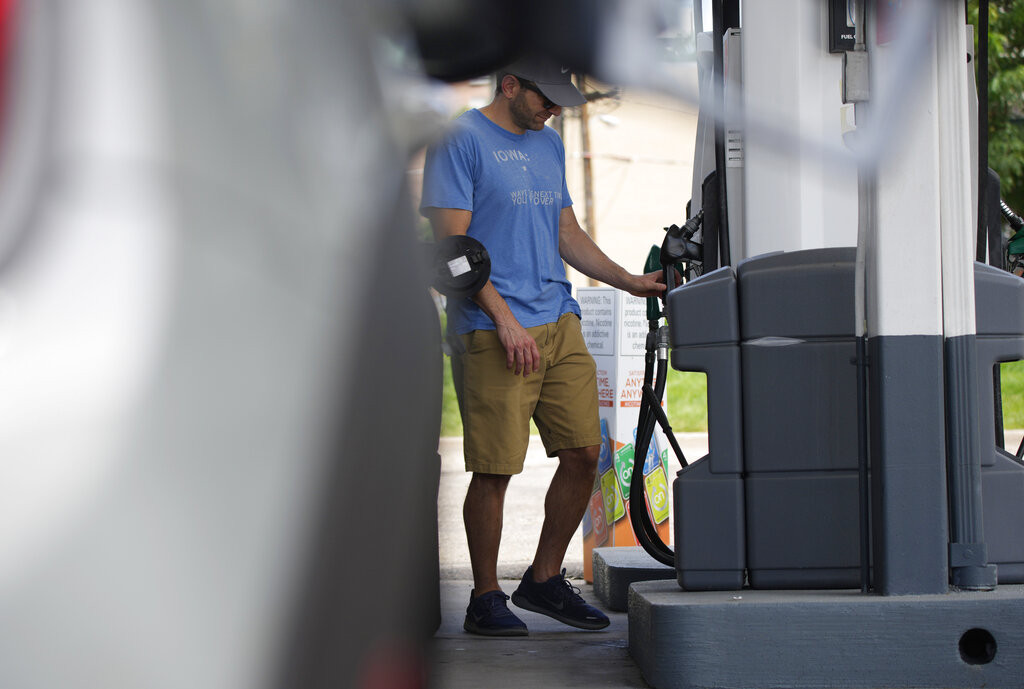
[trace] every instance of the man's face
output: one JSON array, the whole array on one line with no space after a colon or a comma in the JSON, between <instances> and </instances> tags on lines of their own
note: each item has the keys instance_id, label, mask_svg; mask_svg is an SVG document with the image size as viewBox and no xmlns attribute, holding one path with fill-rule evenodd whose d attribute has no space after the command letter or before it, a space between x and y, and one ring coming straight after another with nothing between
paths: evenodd
<instances>
[{"instance_id":1,"label":"man's face","mask_svg":"<svg viewBox=\"0 0 1024 689\"><path fill-rule=\"evenodd\" d=\"M544 107L549 101L540 94L526 87L520 82L519 89L516 95L511 101L510 110L514 124L521 129L539 131L544 127L548 119L561 113L561 107L553 104L549 107Z\"/></svg>"}]
</instances>

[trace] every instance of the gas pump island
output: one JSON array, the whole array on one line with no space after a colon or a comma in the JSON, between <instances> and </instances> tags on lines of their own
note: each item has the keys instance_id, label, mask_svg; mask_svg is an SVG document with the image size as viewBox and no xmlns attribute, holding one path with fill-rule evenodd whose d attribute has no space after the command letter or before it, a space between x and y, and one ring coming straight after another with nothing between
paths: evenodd
<instances>
[{"instance_id":1,"label":"gas pump island","mask_svg":"<svg viewBox=\"0 0 1024 689\"><path fill-rule=\"evenodd\" d=\"M1003 447L998 365L1024 358L1024 281L1003 269L997 194L977 190L974 83L967 59L974 50L962 3L812 2L744 3L741 24L737 3L715 1L713 31L698 36L701 103L689 224L671 228L660 262L684 261L687 282L670 291L663 306L668 325L649 341L674 368L708 375L709 454L683 464L674 482L674 552L665 546L646 509L631 510L637 539L658 563L615 547L594 550L595 591L627 586L630 650L652 687L1024 687L1024 461ZM637 431L636 453L640 457L661 414L652 388ZM979 257L988 244L989 265L974 261L977 199L982 197ZM825 16L843 19L833 42L819 40ZM800 122L801 140L771 123ZM833 121L806 117L832 108Z\"/></svg>"}]
</instances>

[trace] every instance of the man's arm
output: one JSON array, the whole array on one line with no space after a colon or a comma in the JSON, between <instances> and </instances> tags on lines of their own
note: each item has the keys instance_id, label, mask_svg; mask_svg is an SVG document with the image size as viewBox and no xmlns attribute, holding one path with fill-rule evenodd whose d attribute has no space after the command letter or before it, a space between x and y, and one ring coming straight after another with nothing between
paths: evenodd
<instances>
[{"instance_id":1,"label":"man's arm","mask_svg":"<svg viewBox=\"0 0 1024 689\"><path fill-rule=\"evenodd\" d=\"M649 297L660 296L665 290L662 272L658 271L646 274L631 274L608 257L579 225L572 207L568 206L562 209L559 219L559 248L561 256L571 267L592 278L640 297Z\"/></svg>"},{"instance_id":2,"label":"man's arm","mask_svg":"<svg viewBox=\"0 0 1024 689\"><path fill-rule=\"evenodd\" d=\"M496 332L507 354L507 367L517 375L522 373L524 377L539 370L540 359L539 350L535 341L513 315L507 303L489 280L473 299L496 325ZM468 210L432 207L424 209L424 213L430 222L437 241L449 236L466 234L472 218L472 212Z\"/></svg>"}]
</instances>

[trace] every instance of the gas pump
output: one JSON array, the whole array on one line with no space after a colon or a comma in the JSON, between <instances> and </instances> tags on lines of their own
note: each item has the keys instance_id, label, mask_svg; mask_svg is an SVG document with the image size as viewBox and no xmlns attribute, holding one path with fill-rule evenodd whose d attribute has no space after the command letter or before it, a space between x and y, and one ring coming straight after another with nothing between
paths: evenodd
<instances>
[{"instance_id":1,"label":"gas pump","mask_svg":"<svg viewBox=\"0 0 1024 689\"><path fill-rule=\"evenodd\" d=\"M968 104L964 10L953 3L830 2L827 22L822 4L795 2L744 5L742 29L725 22L729 3L715 2L714 50L741 35L745 131L724 140L743 165L741 199L735 199L721 155L700 184L703 227L684 238L702 246L700 270L665 296L666 327L651 330L649 350L660 380L668 367L707 373L709 454L683 465L674 484L674 551L655 539L641 508L631 512L639 542L656 561L676 568L676 581L635 581L629 588L630 647L648 682L655 687L749 686L943 687L1024 686L1007 667L1024 662L1016 648L1024 639L1024 543L1015 527L1024 519L1024 463L995 443L993 368L1024 357L1024 281L999 268L973 262ZM827 102L842 102L835 141L790 135L778 121L757 118L780 99L776 114L799 116L800 128L817 131L806 114ZM636 452L641 453L655 422L671 433L658 411L663 382L646 381ZM725 80L717 53L713 80L718 134L736 114L723 109ZM745 239L743 251L728 258L713 230L724 229ZM835 57L812 39L827 25ZM715 662L727 648L730 667ZM838 179L827 189L822 171Z\"/></svg>"}]
</instances>

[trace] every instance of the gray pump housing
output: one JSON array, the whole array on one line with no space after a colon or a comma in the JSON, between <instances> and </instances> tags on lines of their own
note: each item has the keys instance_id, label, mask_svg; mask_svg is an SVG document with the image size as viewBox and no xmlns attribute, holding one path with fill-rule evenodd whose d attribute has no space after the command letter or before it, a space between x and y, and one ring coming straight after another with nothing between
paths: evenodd
<instances>
[{"instance_id":1,"label":"gray pump housing","mask_svg":"<svg viewBox=\"0 0 1024 689\"><path fill-rule=\"evenodd\" d=\"M674 290L667 298L673 368L707 374L709 453L681 470L674 482L674 513L677 580L686 590L734 590L746 585L761 589L816 589L857 588L860 584L856 354L854 303L855 248L831 248L765 255L709 273ZM1024 523L1024 465L1003 448L996 421L993 376L997 364L1024 359L1024 280L990 266L975 264L977 315L977 358L984 528L990 562L997 564L1000 583L1024 583L1024 541L1016 525Z\"/></svg>"}]
</instances>

